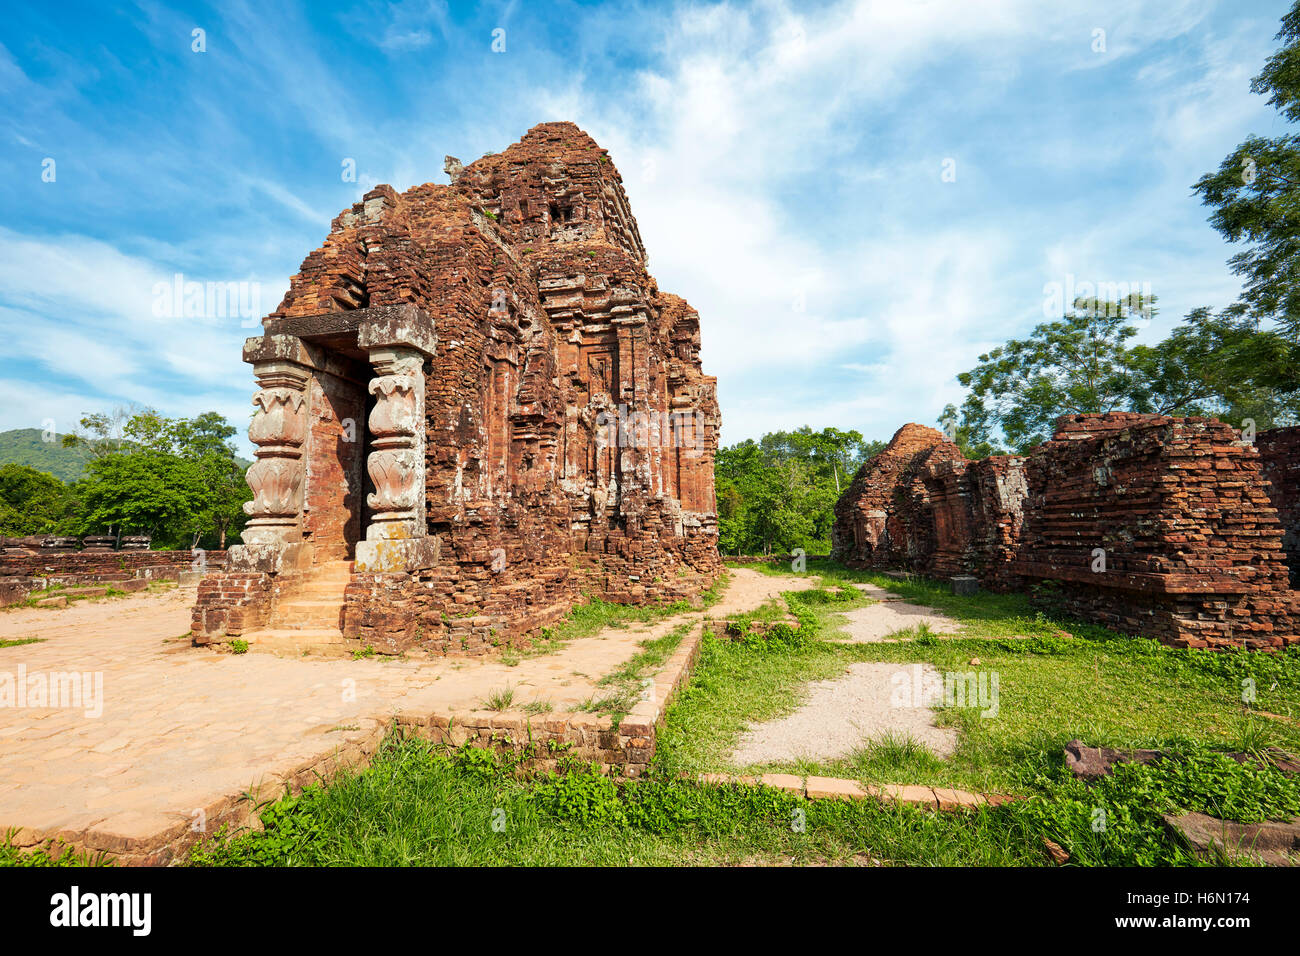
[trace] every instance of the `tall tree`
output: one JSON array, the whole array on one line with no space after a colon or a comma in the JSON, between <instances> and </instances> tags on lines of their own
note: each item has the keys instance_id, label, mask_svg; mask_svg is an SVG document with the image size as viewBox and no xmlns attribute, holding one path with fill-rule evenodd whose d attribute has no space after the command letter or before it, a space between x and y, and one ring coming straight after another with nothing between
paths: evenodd
<instances>
[{"instance_id":1,"label":"tall tree","mask_svg":"<svg viewBox=\"0 0 1300 956\"><path fill-rule=\"evenodd\" d=\"M1049 438L1053 423L1060 415L1112 411L1127 404L1136 384L1126 342L1137 333L1128 320L1133 313L1154 314L1154 300L1136 294L1121 302L1079 298L1061 320L1039 324L1026 339L1012 340L979 357L977 368L957 376L960 383L971 390L962 407L961 433L966 444L976 446L993 441L997 428L1012 446L1023 451Z\"/></svg>"},{"instance_id":2,"label":"tall tree","mask_svg":"<svg viewBox=\"0 0 1300 956\"><path fill-rule=\"evenodd\" d=\"M757 442L749 440L719 450L715 463L715 484L719 510L719 548L726 553L775 553L801 548L810 553L825 553L828 549L835 501L863 460L883 448L883 443L866 441L860 432L829 427L818 431L806 426L797 429L766 434Z\"/></svg>"},{"instance_id":3,"label":"tall tree","mask_svg":"<svg viewBox=\"0 0 1300 956\"><path fill-rule=\"evenodd\" d=\"M82 425L99 444L100 453L87 466L87 479L79 486L84 500L83 529L149 533L159 545L196 547L206 534L212 534L217 547L224 547L229 533L243 522L242 503L252 497L244 481L244 469L229 441L236 431L216 413L205 413L191 419L170 419L148 408L131 415L118 429L108 416L87 416Z\"/></svg>"},{"instance_id":4,"label":"tall tree","mask_svg":"<svg viewBox=\"0 0 1300 956\"><path fill-rule=\"evenodd\" d=\"M0 465L0 535L21 536L67 532L71 530L75 517L76 500L70 488L54 476L29 467L15 464Z\"/></svg>"},{"instance_id":5,"label":"tall tree","mask_svg":"<svg viewBox=\"0 0 1300 956\"><path fill-rule=\"evenodd\" d=\"M1251 84L1252 92L1266 96L1292 131L1269 137L1251 135L1225 158L1217 171L1202 177L1193 188L1213 210L1209 222L1228 240L1245 246L1229 260L1233 270L1244 278L1240 301L1215 318L1227 333L1250 338L1249 348L1239 351L1237 372L1259 387L1289 391L1300 390L1300 134L1293 129L1300 120L1300 0L1284 15L1277 39L1283 42Z\"/></svg>"}]
</instances>

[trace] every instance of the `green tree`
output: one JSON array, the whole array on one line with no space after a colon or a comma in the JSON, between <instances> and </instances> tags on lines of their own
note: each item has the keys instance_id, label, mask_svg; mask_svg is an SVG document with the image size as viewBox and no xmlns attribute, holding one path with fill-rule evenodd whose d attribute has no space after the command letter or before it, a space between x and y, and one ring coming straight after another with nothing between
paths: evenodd
<instances>
[{"instance_id":1,"label":"green tree","mask_svg":"<svg viewBox=\"0 0 1300 956\"><path fill-rule=\"evenodd\" d=\"M974 439L974 427L961 422L956 404L948 403L937 420L941 428L968 459L981 459L994 455L1005 454L1005 450L986 438L978 440ZM984 421L988 415L981 405L978 414L973 416L976 420Z\"/></svg>"},{"instance_id":2,"label":"green tree","mask_svg":"<svg viewBox=\"0 0 1300 956\"><path fill-rule=\"evenodd\" d=\"M239 462L229 441L236 433L236 428L215 412L208 412L189 420L178 420L175 430L175 442L180 454L195 463L206 491L203 515L205 529L214 531L217 537L217 547L225 550L229 532L242 528L247 519L242 504L252 499L252 493L245 480L246 467Z\"/></svg>"},{"instance_id":3,"label":"green tree","mask_svg":"<svg viewBox=\"0 0 1300 956\"><path fill-rule=\"evenodd\" d=\"M74 526L76 502L72 489L53 476L29 467L15 464L0 465L0 535L19 536L68 532Z\"/></svg>"},{"instance_id":4,"label":"green tree","mask_svg":"<svg viewBox=\"0 0 1300 956\"><path fill-rule=\"evenodd\" d=\"M719 450L715 463L715 483L719 512L719 548L726 553L778 553L800 548L809 553L824 553L828 550L835 501L865 458L879 451L885 443L866 441L860 432L827 427L817 432L806 426L794 430L769 433L758 441L748 440Z\"/></svg>"},{"instance_id":5,"label":"green tree","mask_svg":"<svg viewBox=\"0 0 1300 956\"><path fill-rule=\"evenodd\" d=\"M1233 369L1257 387L1290 392L1300 389L1300 134L1290 131L1271 137L1251 135L1225 158L1217 171L1201 178L1193 188L1213 210L1209 222L1229 241L1245 246L1229 260L1234 272L1244 277L1243 291L1238 302L1215 318L1226 334L1240 336L1248 343L1230 356L1237 361ZM1291 130L1300 119L1300 5L1299 1L1284 15L1277 39L1283 42L1251 84L1252 91L1265 96Z\"/></svg>"},{"instance_id":6,"label":"green tree","mask_svg":"<svg viewBox=\"0 0 1300 956\"><path fill-rule=\"evenodd\" d=\"M229 440L236 430L215 413L205 413L191 419L169 419L148 408L119 423L109 416L88 416L81 421L86 440L98 450L79 489L84 503L81 530L149 533L158 546L193 548L209 533L218 547L224 547L229 533L243 524L242 503L252 497L244 481L244 470Z\"/></svg>"},{"instance_id":7,"label":"green tree","mask_svg":"<svg viewBox=\"0 0 1300 956\"><path fill-rule=\"evenodd\" d=\"M1013 340L979 357L977 368L957 376L960 383L971 390L962 407L962 418L957 434L967 447L981 448L994 442L996 428L1016 450L1023 451L1051 437L1053 423L1060 415L1112 411L1128 405L1135 387L1135 373L1126 344L1137 332L1128 320L1133 313L1154 314L1154 300L1136 294L1121 302L1079 298L1061 320L1039 324L1026 339Z\"/></svg>"}]
</instances>

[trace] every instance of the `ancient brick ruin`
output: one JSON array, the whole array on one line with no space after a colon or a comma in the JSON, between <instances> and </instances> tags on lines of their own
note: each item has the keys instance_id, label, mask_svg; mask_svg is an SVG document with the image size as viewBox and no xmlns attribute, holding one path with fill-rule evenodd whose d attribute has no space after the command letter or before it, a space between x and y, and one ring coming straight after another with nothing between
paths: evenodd
<instances>
[{"instance_id":1,"label":"ancient brick ruin","mask_svg":"<svg viewBox=\"0 0 1300 956\"><path fill-rule=\"evenodd\" d=\"M962 459L961 453L943 434L926 426L908 424L899 429L885 449L864 464L837 503L835 524L833 529L834 555L853 567L898 567L920 572L932 571L932 559L937 547L935 523L924 472L929 464Z\"/></svg>"},{"instance_id":2,"label":"ancient brick ruin","mask_svg":"<svg viewBox=\"0 0 1300 956\"><path fill-rule=\"evenodd\" d=\"M1126 632L1148 635L1179 646L1276 646L1296 640L1297 629L1281 546L1282 533L1257 451L1230 426L1215 420L1116 413L1102 416L1077 416L1059 421L1055 437L1028 457L1029 492L1017 571L1028 582L1049 579L1062 582L1062 600L1068 611Z\"/></svg>"},{"instance_id":3,"label":"ancient brick ruin","mask_svg":"<svg viewBox=\"0 0 1300 956\"><path fill-rule=\"evenodd\" d=\"M1292 588L1300 588L1300 427L1287 427L1262 432L1257 435L1255 444L1259 451L1264 475L1270 485L1270 495L1283 529L1283 546Z\"/></svg>"},{"instance_id":4,"label":"ancient brick ruin","mask_svg":"<svg viewBox=\"0 0 1300 956\"><path fill-rule=\"evenodd\" d=\"M903 568L941 578L968 573L992 590L1029 589L1051 582L1054 603L1069 614L1177 646L1271 648L1297 642L1300 614L1288 577L1283 527L1295 541L1297 441L1290 429L1261 434L1258 449L1226 424L1209 419L1115 413L1061 418L1053 439L1024 457L1004 456L968 462L941 433L915 425L904 426L883 453L865 464L836 507L833 554L853 567Z\"/></svg>"},{"instance_id":5,"label":"ancient brick ruin","mask_svg":"<svg viewBox=\"0 0 1300 956\"><path fill-rule=\"evenodd\" d=\"M701 373L699 317L684 300L658 290L616 169L608 154L572 123L538 125L508 149L465 166L448 157L449 185L424 184L400 193L381 185L335 219L325 244L307 257L282 303L243 350L259 386L249 435L259 451L247 478L255 494L242 544L231 549L228 571L203 580L192 631L199 644L300 628L397 654L417 644L437 652L482 653L495 645L521 641L566 613L583 594L632 603L694 597L720 570L712 470L720 426L714 379Z\"/></svg>"},{"instance_id":6,"label":"ancient brick ruin","mask_svg":"<svg viewBox=\"0 0 1300 956\"><path fill-rule=\"evenodd\" d=\"M127 592L143 590L153 581L188 581L206 572L224 567L227 553L223 551L152 550L129 546L125 538L121 550L114 550L89 537L82 542L75 538L38 537L25 539L0 539L0 607L25 601L48 588L110 587Z\"/></svg>"}]
</instances>

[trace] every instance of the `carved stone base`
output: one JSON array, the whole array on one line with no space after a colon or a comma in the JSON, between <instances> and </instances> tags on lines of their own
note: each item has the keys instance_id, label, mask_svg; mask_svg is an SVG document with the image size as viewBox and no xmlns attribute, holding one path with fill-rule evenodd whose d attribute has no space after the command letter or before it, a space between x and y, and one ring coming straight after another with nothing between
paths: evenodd
<instances>
[{"instance_id":1,"label":"carved stone base","mask_svg":"<svg viewBox=\"0 0 1300 956\"><path fill-rule=\"evenodd\" d=\"M310 567L312 562L312 545L308 543L274 543L270 544L244 544L230 547L228 558L228 570L243 573L266 573L275 574L296 570L304 570Z\"/></svg>"},{"instance_id":2,"label":"carved stone base","mask_svg":"<svg viewBox=\"0 0 1300 956\"><path fill-rule=\"evenodd\" d=\"M385 573L404 572L408 573L436 566L440 552L440 543L438 537L415 537L417 538L360 541L356 544L354 573Z\"/></svg>"}]
</instances>

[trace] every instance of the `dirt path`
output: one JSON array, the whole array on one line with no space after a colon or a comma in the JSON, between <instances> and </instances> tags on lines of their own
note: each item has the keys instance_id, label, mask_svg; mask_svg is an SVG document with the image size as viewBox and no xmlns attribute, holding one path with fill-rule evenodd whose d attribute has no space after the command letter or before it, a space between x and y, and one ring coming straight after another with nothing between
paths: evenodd
<instances>
[{"instance_id":1,"label":"dirt path","mask_svg":"<svg viewBox=\"0 0 1300 956\"><path fill-rule=\"evenodd\" d=\"M905 602L890 591L871 584L856 584L858 588L877 603L842 613L847 621L842 629L847 643L870 643L884 641L897 632L913 629L925 623L935 635L960 635L965 628L961 623L928 607Z\"/></svg>"},{"instance_id":2,"label":"dirt path","mask_svg":"<svg viewBox=\"0 0 1300 956\"><path fill-rule=\"evenodd\" d=\"M282 658L267 654L230 655L191 647L187 637L194 590L180 590L52 610L21 609L0 614L0 640L39 636L43 642L0 648L0 829L23 826L75 835L87 831L148 834L193 818L197 810L369 736L378 721L400 712L439 713L480 710L487 695L510 686L517 704L548 700L559 713L599 693L596 682L637 653L639 642L705 616L697 610L644 627L609 628L548 655L524 659L511 668L497 660L440 659L429 661ZM739 568L711 616L750 610L784 590L812 585L807 579L782 579ZM6 680L12 692L20 677L51 687L74 671L86 693L57 707L30 696L23 707L4 699Z\"/></svg>"},{"instance_id":3,"label":"dirt path","mask_svg":"<svg viewBox=\"0 0 1300 956\"><path fill-rule=\"evenodd\" d=\"M830 760L848 756L872 740L888 736L898 739L909 736L942 757L954 752L958 736L956 730L936 727L933 712L911 685L919 679L933 695L935 684L942 689L942 678L932 666L864 662L851 665L842 677L808 684L806 699L793 714L750 728L741 737L729 759L734 766L741 767L806 760ZM936 635L959 635L964 628L960 623L927 607L905 602L889 591L868 583L856 586L877 603L843 612L842 639L849 644L889 641L898 633L926 624ZM898 703L898 686L904 687L905 706ZM912 667L920 667L914 676Z\"/></svg>"},{"instance_id":4,"label":"dirt path","mask_svg":"<svg viewBox=\"0 0 1300 956\"><path fill-rule=\"evenodd\" d=\"M898 632L913 629L925 623L935 635L959 635L964 627L958 622L927 607L900 601L893 601L874 604L842 613L846 620L842 629L848 643L867 643L884 641Z\"/></svg>"},{"instance_id":5,"label":"dirt path","mask_svg":"<svg viewBox=\"0 0 1300 956\"><path fill-rule=\"evenodd\" d=\"M743 734L729 760L737 768L802 760L828 760L846 757L870 741L890 734L896 739L909 736L943 757L954 752L958 738L956 729L935 727L933 711L926 704L925 690L918 694L914 685L920 682L933 695L935 684L942 690L942 676L930 665L904 665L896 663L861 662L851 665L842 677L808 684L807 698L793 714L755 726Z\"/></svg>"}]
</instances>

